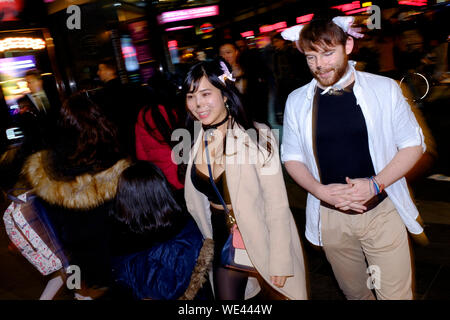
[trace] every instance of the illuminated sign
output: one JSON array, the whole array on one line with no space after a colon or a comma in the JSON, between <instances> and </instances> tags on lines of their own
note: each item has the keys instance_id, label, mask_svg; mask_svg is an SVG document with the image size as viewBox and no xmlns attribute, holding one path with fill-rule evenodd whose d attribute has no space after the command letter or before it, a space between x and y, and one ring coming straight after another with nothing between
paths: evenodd
<instances>
[{"instance_id":1,"label":"illuminated sign","mask_svg":"<svg viewBox=\"0 0 450 320\"><path fill-rule=\"evenodd\" d=\"M243 38L254 37L254 32L252 31L247 31L242 33L241 34L241 35Z\"/></svg>"},{"instance_id":2,"label":"illuminated sign","mask_svg":"<svg viewBox=\"0 0 450 320\"><path fill-rule=\"evenodd\" d=\"M122 54L125 63L125 67L127 71L132 72L139 70L139 65L137 57L137 53L135 48L133 45L131 38L125 36L120 39L121 44Z\"/></svg>"},{"instance_id":3,"label":"illuminated sign","mask_svg":"<svg viewBox=\"0 0 450 320\"><path fill-rule=\"evenodd\" d=\"M271 25L267 25L260 27L260 33L264 33L269 32L280 29L287 28L287 24L284 20L283 22L279 22L275 24Z\"/></svg>"},{"instance_id":4,"label":"illuminated sign","mask_svg":"<svg viewBox=\"0 0 450 320\"><path fill-rule=\"evenodd\" d=\"M11 38L7 38L0 40L0 52L3 52L8 50L17 49L30 49L35 50L44 49L46 45L44 40L40 38L15 37L9 37Z\"/></svg>"},{"instance_id":5,"label":"illuminated sign","mask_svg":"<svg viewBox=\"0 0 450 320\"><path fill-rule=\"evenodd\" d=\"M331 7L342 11L345 12L352 10L361 8L360 1L353 1L352 3L344 4Z\"/></svg>"},{"instance_id":6,"label":"illuminated sign","mask_svg":"<svg viewBox=\"0 0 450 320\"><path fill-rule=\"evenodd\" d=\"M213 31L214 29L213 25L210 23L206 23L202 24L199 28L202 34L203 33L208 33Z\"/></svg>"},{"instance_id":7,"label":"illuminated sign","mask_svg":"<svg viewBox=\"0 0 450 320\"><path fill-rule=\"evenodd\" d=\"M418 6L426 6L427 4L427 0L415 0L413 1L401 1L397 2L401 5L405 5Z\"/></svg>"},{"instance_id":8,"label":"illuminated sign","mask_svg":"<svg viewBox=\"0 0 450 320\"><path fill-rule=\"evenodd\" d=\"M172 41L168 41L168 45L169 49L176 49L178 45L177 41L175 40L170 40Z\"/></svg>"},{"instance_id":9,"label":"illuminated sign","mask_svg":"<svg viewBox=\"0 0 450 320\"><path fill-rule=\"evenodd\" d=\"M353 14L367 12L371 9L372 3L373 2L364 2L361 7L360 1L354 1L351 3L349 3L332 7L333 8L338 9L342 11L347 15L351 15Z\"/></svg>"},{"instance_id":10,"label":"illuminated sign","mask_svg":"<svg viewBox=\"0 0 450 320\"><path fill-rule=\"evenodd\" d=\"M190 26L181 26L170 28L165 29L166 32L171 31L181 30L186 29L193 28L193 25L188 25Z\"/></svg>"},{"instance_id":11,"label":"illuminated sign","mask_svg":"<svg viewBox=\"0 0 450 320\"><path fill-rule=\"evenodd\" d=\"M308 15L304 15L296 18L296 23L299 24L304 24L312 20L312 19L314 15L315 14L306 14Z\"/></svg>"},{"instance_id":12,"label":"illuminated sign","mask_svg":"<svg viewBox=\"0 0 450 320\"><path fill-rule=\"evenodd\" d=\"M36 61L34 56L29 55L27 56L13 57L0 59L0 84L3 95L11 113L17 112L18 105L17 100L25 94L30 92L24 79L27 70L31 69L36 67Z\"/></svg>"},{"instance_id":13,"label":"illuminated sign","mask_svg":"<svg viewBox=\"0 0 450 320\"><path fill-rule=\"evenodd\" d=\"M212 6L208 6L196 8L189 9L185 9L173 11L165 12L158 16L158 23L163 24L171 22L180 21L205 17L214 16L219 14L219 5L214 5Z\"/></svg>"}]
</instances>

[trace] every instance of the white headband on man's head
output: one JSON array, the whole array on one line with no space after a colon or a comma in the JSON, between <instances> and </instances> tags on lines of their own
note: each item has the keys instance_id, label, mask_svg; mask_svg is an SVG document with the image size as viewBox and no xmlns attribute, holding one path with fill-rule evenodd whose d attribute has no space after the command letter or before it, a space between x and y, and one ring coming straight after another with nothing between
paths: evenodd
<instances>
[{"instance_id":1,"label":"white headband on man's head","mask_svg":"<svg viewBox=\"0 0 450 320\"><path fill-rule=\"evenodd\" d=\"M352 36L356 38L362 38L364 35L360 33L361 29L352 27L354 21L354 17L350 16L339 16L332 19L333 23L339 26L343 31ZM284 30L281 34L283 39L291 41L296 41L300 39L300 35L301 31L305 25L297 25Z\"/></svg>"}]
</instances>

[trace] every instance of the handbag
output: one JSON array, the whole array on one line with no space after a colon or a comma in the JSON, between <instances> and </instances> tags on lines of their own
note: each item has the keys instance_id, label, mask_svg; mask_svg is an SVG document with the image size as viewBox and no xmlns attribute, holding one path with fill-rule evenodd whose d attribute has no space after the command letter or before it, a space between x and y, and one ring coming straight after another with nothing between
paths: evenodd
<instances>
[{"instance_id":1,"label":"handbag","mask_svg":"<svg viewBox=\"0 0 450 320\"><path fill-rule=\"evenodd\" d=\"M227 215L228 220L232 226L230 234L221 252L221 263L224 267L237 270L256 273L257 271L253 265L245 247L242 236L239 230L235 219L228 208L215 183L213 178L210 162L207 139L205 134L205 147L208 169L210 182L220 201Z\"/></svg>"},{"instance_id":2,"label":"handbag","mask_svg":"<svg viewBox=\"0 0 450 320\"><path fill-rule=\"evenodd\" d=\"M31 192L25 192L17 197L7 194L12 201L4 213L3 218L7 235L23 256L43 275L47 275L64 268L68 267L68 260L58 239L57 238L52 225L43 206Z\"/></svg>"}]
</instances>

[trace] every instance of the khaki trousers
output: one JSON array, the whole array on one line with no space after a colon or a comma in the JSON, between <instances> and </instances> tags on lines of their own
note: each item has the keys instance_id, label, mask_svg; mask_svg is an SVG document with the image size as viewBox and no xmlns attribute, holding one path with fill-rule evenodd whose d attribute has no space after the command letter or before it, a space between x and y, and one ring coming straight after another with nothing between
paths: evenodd
<instances>
[{"instance_id":1,"label":"khaki trousers","mask_svg":"<svg viewBox=\"0 0 450 320\"><path fill-rule=\"evenodd\" d=\"M341 289L349 300L375 299L371 289L375 289L377 299L409 300L413 298L412 287L412 268L410 252L406 227L390 199L386 198L375 208L359 215L351 215L320 206L323 248Z\"/></svg>"}]
</instances>

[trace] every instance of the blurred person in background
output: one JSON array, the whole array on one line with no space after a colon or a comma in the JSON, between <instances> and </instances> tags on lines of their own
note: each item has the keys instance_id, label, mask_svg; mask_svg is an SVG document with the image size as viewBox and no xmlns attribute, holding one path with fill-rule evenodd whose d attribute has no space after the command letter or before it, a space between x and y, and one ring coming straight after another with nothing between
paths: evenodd
<instances>
[{"instance_id":1,"label":"blurred person in background","mask_svg":"<svg viewBox=\"0 0 450 320\"><path fill-rule=\"evenodd\" d=\"M85 91L72 95L62 106L57 125L57 136L48 149L34 153L26 161L23 172L34 192L46 210L58 237L69 257L69 264L80 266L81 272L82 288L74 293L78 299L92 299L102 295L110 285L111 279L109 242L110 242L110 226L108 215L116 194L117 182L121 173L130 163L120 151L116 128L107 118Z\"/></svg>"},{"instance_id":2,"label":"blurred person in background","mask_svg":"<svg viewBox=\"0 0 450 320\"><path fill-rule=\"evenodd\" d=\"M246 107L254 119L259 122L267 124L268 114L268 97L269 89L268 85L269 71L260 54L256 49L249 49L248 46L241 46L243 51L240 51L235 43L231 41L222 43L219 49L219 55L231 66L232 74L235 79L236 86L243 97Z\"/></svg>"},{"instance_id":3,"label":"blurred person in background","mask_svg":"<svg viewBox=\"0 0 450 320\"><path fill-rule=\"evenodd\" d=\"M138 160L143 160L151 162L161 169L171 185L176 191L177 199L184 202L184 195L183 191L184 183L184 176L179 176L178 166L173 159L172 150L178 142L171 139L173 131L184 126L185 117L186 113L182 101L178 99L177 88L175 83L171 81L161 72L157 72L148 82L149 93L146 99L148 105L140 110L135 127L136 145L136 156Z\"/></svg>"},{"instance_id":4,"label":"blurred person in background","mask_svg":"<svg viewBox=\"0 0 450 320\"><path fill-rule=\"evenodd\" d=\"M238 89L241 94L245 94L247 90L247 80L245 76L243 68L239 62L239 56L240 52L235 43L231 42L226 42L222 44L219 49L219 55L230 65L233 77L236 79L235 84L236 88Z\"/></svg>"},{"instance_id":5,"label":"blurred person in background","mask_svg":"<svg viewBox=\"0 0 450 320\"><path fill-rule=\"evenodd\" d=\"M97 74L103 83L103 88L95 96L96 102L102 108L104 113L117 129L120 146L121 150L127 153L130 157L135 158L135 141L134 126L137 120L137 116L140 109L144 104L144 98L142 90L136 86L122 84L117 74L117 68L114 59L107 58L101 61L98 65L98 70Z\"/></svg>"},{"instance_id":6,"label":"blurred person in background","mask_svg":"<svg viewBox=\"0 0 450 320\"><path fill-rule=\"evenodd\" d=\"M273 57L273 71L275 79L276 91L275 113L276 119L279 124L283 124L283 117L286 100L289 94L295 89L309 82L311 78L309 70L305 62L302 63L301 54L292 46L290 42L284 40L279 32L272 35L271 40L272 45L275 50Z\"/></svg>"},{"instance_id":7,"label":"blurred person in background","mask_svg":"<svg viewBox=\"0 0 450 320\"><path fill-rule=\"evenodd\" d=\"M19 111L19 120L20 126L24 135L24 141L21 149L28 155L45 147L52 135L56 122L56 116L59 110L59 102L55 89L51 91L48 84L44 89L44 81L39 70L31 69L26 72L25 77L30 93L18 99Z\"/></svg>"}]
</instances>

